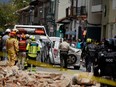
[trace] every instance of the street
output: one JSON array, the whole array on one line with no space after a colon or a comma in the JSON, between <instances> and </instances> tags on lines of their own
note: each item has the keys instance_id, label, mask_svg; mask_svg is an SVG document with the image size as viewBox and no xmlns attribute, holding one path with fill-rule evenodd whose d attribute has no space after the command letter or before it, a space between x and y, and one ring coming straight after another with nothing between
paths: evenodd
<instances>
[{"instance_id":1,"label":"street","mask_svg":"<svg viewBox=\"0 0 116 87\"><path fill-rule=\"evenodd\" d=\"M54 65L54 68L49 68L45 67L47 68L43 67L37 67L37 71L44 72L49 72L56 73L60 73L69 75L73 76L73 75L81 72L85 72L86 70L84 66L83 68L82 64L79 70L74 69L73 66L68 67L68 69L66 70L61 70L60 66L58 65Z\"/></svg>"}]
</instances>

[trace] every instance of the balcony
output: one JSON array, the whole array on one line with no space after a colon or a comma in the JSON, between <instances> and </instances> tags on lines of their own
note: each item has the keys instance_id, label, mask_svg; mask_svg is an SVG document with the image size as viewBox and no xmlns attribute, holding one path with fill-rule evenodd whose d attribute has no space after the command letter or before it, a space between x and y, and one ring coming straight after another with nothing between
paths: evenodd
<instances>
[{"instance_id":1,"label":"balcony","mask_svg":"<svg viewBox=\"0 0 116 87\"><path fill-rule=\"evenodd\" d=\"M75 17L77 15L76 8L77 7L69 7L67 8L66 9L66 17Z\"/></svg>"},{"instance_id":2,"label":"balcony","mask_svg":"<svg viewBox=\"0 0 116 87\"><path fill-rule=\"evenodd\" d=\"M70 7L66 8L66 17L70 18L81 19L86 19L87 15L86 14L86 6L83 6L79 7Z\"/></svg>"},{"instance_id":3,"label":"balcony","mask_svg":"<svg viewBox=\"0 0 116 87\"><path fill-rule=\"evenodd\" d=\"M82 7L77 7L77 19L80 20L85 20L87 17L86 6L80 6Z\"/></svg>"},{"instance_id":4,"label":"balcony","mask_svg":"<svg viewBox=\"0 0 116 87\"><path fill-rule=\"evenodd\" d=\"M92 7L91 12L96 12L94 13L98 12L101 12L102 10L102 0L92 0Z\"/></svg>"},{"instance_id":5,"label":"balcony","mask_svg":"<svg viewBox=\"0 0 116 87\"><path fill-rule=\"evenodd\" d=\"M80 6L82 7L77 7L77 16L87 15L86 14L86 6Z\"/></svg>"}]
</instances>

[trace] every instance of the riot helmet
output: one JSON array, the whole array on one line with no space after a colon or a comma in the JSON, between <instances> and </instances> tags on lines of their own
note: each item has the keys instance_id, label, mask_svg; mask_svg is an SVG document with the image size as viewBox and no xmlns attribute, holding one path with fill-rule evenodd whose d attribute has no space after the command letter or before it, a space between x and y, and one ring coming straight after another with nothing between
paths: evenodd
<instances>
[{"instance_id":1,"label":"riot helmet","mask_svg":"<svg viewBox=\"0 0 116 87\"><path fill-rule=\"evenodd\" d=\"M112 39L113 45L113 50L116 51L116 38L114 38Z\"/></svg>"},{"instance_id":2,"label":"riot helmet","mask_svg":"<svg viewBox=\"0 0 116 87\"><path fill-rule=\"evenodd\" d=\"M108 39L107 38L104 42L104 46L109 49L113 49L114 45L114 42L112 38Z\"/></svg>"}]
</instances>

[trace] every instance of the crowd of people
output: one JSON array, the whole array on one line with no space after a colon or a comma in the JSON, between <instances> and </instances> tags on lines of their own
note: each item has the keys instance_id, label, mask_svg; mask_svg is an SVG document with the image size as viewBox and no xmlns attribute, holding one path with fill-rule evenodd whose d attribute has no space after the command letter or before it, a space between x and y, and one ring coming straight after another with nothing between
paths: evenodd
<instances>
[{"instance_id":1,"label":"crowd of people","mask_svg":"<svg viewBox=\"0 0 116 87\"><path fill-rule=\"evenodd\" d=\"M19 34L17 29L6 29L6 30L3 36L0 36L0 50L2 53L2 55L0 55L1 59L2 60L6 60L8 66L13 66L17 64L18 64L19 68L22 69L27 68L33 65L31 65L27 63L25 63L25 61L28 57L28 59L36 61L39 53L41 57L45 56L43 54L44 49L39 49L41 48L39 44L37 42L35 36L23 33L23 32ZM102 59L100 58L105 59L101 57L109 58L112 57L112 58L116 58L116 37L113 38L107 39L105 39L99 43L95 41L90 38L88 38L87 37L86 42L82 42L79 38L77 41L78 42L71 42L76 45L75 46L75 47L82 50L82 54L81 55L82 61L86 61L85 62L86 71L89 72L93 71L95 75L104 74L102 73L108 74L104 72L106 70L102 69L105 67L101 67L103 63L108 67L107 63L106 65ZM61 67L66 68L67 68L67 63L66 59L68 56L68 52L70 49L70 45L66 39L64 39L64 41L60 43L59 47L60 53ZM114 62L116 63L116 59L115 61L114 59L113 62L111 65L109 64L109 66L116 67L116 64ZM62 66L63 61L64 59L64 66ZM111 72L116 72L114 71L116 70L111 70ZM111 63L112 61L112 60L108 59L106 60L110 60ZM27 65L27 67L24 67L24 65ZM41 42L42 44L42 40L40 40ZM43 62L45 61L43 60L42 60ZM108 72L107 69L106 72ZM98 71L100 70L101 72ZM114 74L116 75L115 73Z\"/></svg>"},{"instance_id":2,"label":"crowd of people","mask_svg":"<svg viewBox=\"0 0 116 87\"><path fill-rule=\"evenodd\" d=\"M67 68L67 65L66 58L69 56L67 55L70 49L70 45L74 47L82 50L81 58L83 62L84 61L85 64L84 65L86 69L87 72L94 72L94 75L98 75L97 76L103 73L108 72L113 73L111 72L116 72L115 70L111 70L107 71L109 69L104 70L103 68L105 67L104 65L105 65L103 61L104 60L100 61L102 60L100 59L109 60L112 62L112 61L114 62L110 64L112 65L109 64L109 67L107 65L108 63L106 63L106 66L107 68L113 67L115 67L116 69L116 64L113 64L115 63L116 63L116 59L112 60L111 61L110 58L116 58L116 37L108 39L104 39L100 42L97 42L94 40L90 38L87 38L85 42L83 42L79 39L78 38L77 42L68 43L68 40L63 39L65 40L60 44L59 48L60 50L61 62L63 59L62 57L64 57L64 65L65 63L64 68ZM102 57L106 57L104 58L100 58ZM100 69L101 73L99 71ZM100 56L103 55L105 56ZM108 57L109 59L107 59Z\"/></svg>"},{"instance_id":3,"label":"crowd of people","mask_svg":"<svg viewBox=\"0 0 116 87\"><path fill-rule=\"evenodd\" d=\"M26 63L25 62L26 59L27 61L27 58L33 60L37 61L36 60L36 58L40 52L40 47L36 40L36 39L34 35L31 35L23 33L23 32L19 34L19 33L17 29L6 29L5 33L3 34L5 35L0 36L0 42L1 46L0 44L1 48L0 46L1 55L1 59L2 61L6 61L6 63L8 66L12 66L16 65L19 66L20 69L24 69L30 67L30 64ZM25 63L27 66L28 67L23 67L25 66Z\"/></svg>"}]
</instances>

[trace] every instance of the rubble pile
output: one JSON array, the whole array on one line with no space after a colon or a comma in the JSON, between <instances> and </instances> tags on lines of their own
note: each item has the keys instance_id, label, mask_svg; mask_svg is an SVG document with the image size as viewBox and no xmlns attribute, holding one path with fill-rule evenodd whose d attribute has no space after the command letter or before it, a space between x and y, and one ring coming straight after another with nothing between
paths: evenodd
<instances>
[{"instance_id":1,"label":"rubble pile","mask_svg":"<svg viewBox=\"0 0 116 87\"><path fill-rule=\"evenodd\" d=\"M80 78L82 77L78 74L74 75L73 79L72 76L65 75L60 73L41 72L37 71L39 72L30 72L26 71L18 70L18 67L16 66L10 67L6 66L8 67L2 67L4 66L0 67L0 87L86 87L82 85L93 85L97 84L93 81L83 78ZM97 87L99 86L94 86Z\"/></svg>"},{"instance_id":2,"label":"rubble pile","mask_svg":"<svg viewBox=\"0 0 116 87\"><path fill-rule=\"evenodd\" d=\"M93 73L83 72L84 73L79 73L74 75L72 78L72 83L73 87L75 87L76 84L77 86L77 84L81 86L82 87L86 87L84 86L91 87L100 87L100 84L96 82L96 81L92 79L93 75Z\"/></svg>"},{"instance_id":3,"label":"rubble pile","mask_svg":"<svg viewBox=\"0 0 116 87\"><path fill-rule=\"evenodd\" d=\"M0 87L68 87L70 84L70 80L71 82L70 78L67 77L63 75L58 73L59 74L49 73L44 73L34 72L30 72L18 70L19 69L15 66L13 67L0 67Z\"/></svg>"}]
</instances>

